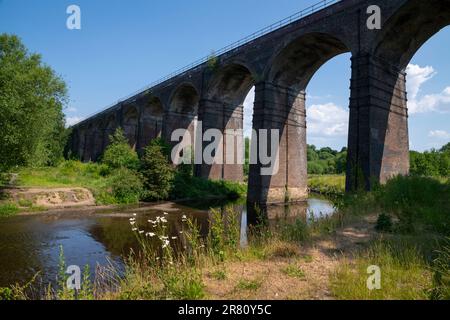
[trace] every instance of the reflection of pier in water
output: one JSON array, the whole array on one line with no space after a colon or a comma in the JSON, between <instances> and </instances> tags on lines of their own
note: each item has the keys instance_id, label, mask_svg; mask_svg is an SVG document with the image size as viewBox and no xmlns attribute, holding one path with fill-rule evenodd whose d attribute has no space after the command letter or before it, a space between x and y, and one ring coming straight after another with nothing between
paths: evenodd
<instances>
[{"instance_id":1,"label":"reflection of pier in water","mask_svg":"<svg viewBox=\"0 0 450 320\"><path fill-rule=\"evenodd\" d=\"M281 221L288 223L293 223L299 218L307 222L309 204L306 202L300 202L288 204L276 205L269 205L262 208L253 207L249 204L245 205L245 204L232 205L232 210L235 212L241 212L240 219L240 242L241 246L246 246L248 243L248 228L253 225L257 225L261 223L265 220L268 224L269 228L277 225ZM227 214L230 210L230 206L221 207L222 214Z\"/></svg>"}]
</instances>

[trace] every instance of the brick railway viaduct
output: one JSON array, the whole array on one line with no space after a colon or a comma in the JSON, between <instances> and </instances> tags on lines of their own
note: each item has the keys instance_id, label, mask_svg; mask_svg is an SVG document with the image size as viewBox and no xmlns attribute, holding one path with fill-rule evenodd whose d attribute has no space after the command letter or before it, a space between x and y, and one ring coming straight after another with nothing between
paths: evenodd
<instances>
[{"instance_id":1,"label":"brick railway viaduct","mask_svg":"<svg viewBox=\"0 0 450 320\"><path fill-rule=\"evenodd\" d=\"M253 129L280 129L280 171L272 176L260 176L261 164L250 165L248 201L254 203L273 203L304 199L307 194L307 176L305 92L310 80L318 69L330 59L342 53L351 53L350 108L348 147L347 191L361 188L370 189L374 182L382 183L394 175L407 174L409 170L408 118L405 68L416 52L427 40L444 27L450 24L450 0L344 0L325 2L323 7L304 16L242 44L160 82L93 116L74 126L68 147L84 161L97 160L108 143L108 137L118 126L123 128L130 143L139 150L147 145L151 139L160 136L168 142L174 129L187 128L193 132L198 121L203 121L203 130L212 129L243 128L243 102L251 87L255 86ZM243 177L243 165L197 165L195 175L206 178L241 181ZM381 8L382 29L369 31L367 8L374 4ZM197 144L195 148L205 147Z\"/></svg>"}]
</instances>

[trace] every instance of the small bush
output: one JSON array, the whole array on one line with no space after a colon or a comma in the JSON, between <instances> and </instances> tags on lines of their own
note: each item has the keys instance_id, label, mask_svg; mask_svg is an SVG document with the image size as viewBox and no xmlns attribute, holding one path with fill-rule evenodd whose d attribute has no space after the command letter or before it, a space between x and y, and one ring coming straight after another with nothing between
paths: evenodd
<instances>
[{"instance_id":1,"label":"small bush","mask_svg":"<svg viewBox=\"0 0 450 320\"><path fill-rule=\"evenodd\" d=\"M132 170L137 170L139 167L139 159L136 151L131 148L126 138L122 129L118 128L113 135L110 136L111 143L106 149L104 153L102 158L102 162L112 169L125 168Z\"/></svg>"},{"instance_id":2,"label":"small bush","mask_svg":"<svg viewBox=\"0 0 450 320\"><path fill-rule=\"evenodd\" d=\"M392 220L391 216L383 213L379 215L376 225L376 230L380 232L391 232L392 230Z\"/></svg>"},{"instance_id":3,"label":"small bush","mask_svg":"<svg viewBox=\"0 0 450 320\"><path fill-rule=\"evenodd\" d=\"M18 213L19 211L19 209L15 204L11 203L7 203L3 204L0 204L0 217L7 217L12 216Z\"/></svg>"},{"instance_id":4,"label":"small bush","mask_svg":"<svg viewBox=\"0 0 450 320\"><path fill-rule=\"evenodd\" d=\"M249 280L243 279L239 281L236 287L238 289L242 290L255 291L259 289L262 285L262 282L259 280Z\"/></svg>"},{"instance_id":5,"label":"small bush","mask_svg":"<svg viewBox=\"0 0 450 320\"><path fill-rule=\"evenodd\" d=\"M155 139L149 146L144 149L144 153L141 159L141 164L140 171L143 177L143 183L145 190L145 199L150 201L159 200L165 200L169 198L170 191L172 187L172 183L174 178L174 170L167 157L164 153L164 147L162 141L159 139Z\"/></svg>"},{"instance_id":6,"label":"small bush","mask_svg":"<svg viewBox=\"0 0 450 320\"><path fill-rule=\"evenodd\" d=\"M223 270L219 270L215 271L211 273L211 277L215 279L216 280L226 280L227 276L226 272Z\"/></svg>"},{"instance_id":7,"label":"small bush","mask_svg":"<svg viewBox=\"0 0 450 320\"><path fill-rule=\"evenodd\" d=\"M296 265L295 264L291 264L281 270L282 272L288 276L293 278L297 278L301 279L305 278L305 275L302 269Z\"/></svg>"},{"instance_id":8,"label":"small bush","mask_svg":"<svg viewBox=\"0 0 450 320\"><path fill-rule=\"evenodd\" d=\"M109 184L110 192L117 202L123 204L129 204L138 203L143 193L143 186L140 177L132 171L126 168L122 168L115 171L115 173L111 176L109 180Z\"/></svg>"}]
</instances>

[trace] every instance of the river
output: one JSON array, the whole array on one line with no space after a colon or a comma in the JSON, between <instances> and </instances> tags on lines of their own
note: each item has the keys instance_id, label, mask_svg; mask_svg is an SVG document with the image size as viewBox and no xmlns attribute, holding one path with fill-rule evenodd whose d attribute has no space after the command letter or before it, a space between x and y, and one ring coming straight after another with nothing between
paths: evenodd
<instances>
[{"instance_id":1,"label":"river","mask_svg":"<svg viewBox=\"0 0 450 320\"><path fill-rule=\"evenodd\" d=\"M181 222L183 215L196 220L202 235L207 235L209 226L209 208L213 207L219 210L224 210L227 206L231 206L240 213L241 235L241 245L247 245L247 212L244 205L237 203L227 205L204 203L186 206L181 204L165 203L156 205L146 205L110 210L91 210L86 211L66 210L55 213L43 213L5 218L0 219L0 288L17 283L23 284L31 279L35 274L39 272L42 283L55 283L58 272L60 248L63 247L66 265L90 266L91 272L98 266L114 265L119 271L123 264L123 260L137 244L135 235L131 230L129 219L136 216L138 225L148 223L148 219L154 219L166 212L171 237L176 237L183 228ZM284 206L277 206L269 207L268 212L269 220L296 218L298 215L319 217L334 214L333 205L326 199L313 196L307 202Z\"/></svg>"}]
</instances>

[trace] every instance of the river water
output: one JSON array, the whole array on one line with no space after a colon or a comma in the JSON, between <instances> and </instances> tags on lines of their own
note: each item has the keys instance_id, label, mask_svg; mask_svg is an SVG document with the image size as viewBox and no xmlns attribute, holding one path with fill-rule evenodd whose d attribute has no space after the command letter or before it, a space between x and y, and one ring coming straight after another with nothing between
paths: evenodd
<instances>
[{"instance_id":1,"label":"river water","mask_svg":"<svg viewBox=\"0 0 450 320\"><path fill-rule=\"evenodd\" d=\"M23 284L29 281L38 271L43 283L55 283L58 272L60 248L63 248L66 265L76 265L82 267L89 265L91 270L95 270L97 266L113 265L120 269L123 264L123 257L129 256L130 250L137 247L136 238L131 229L129 219L136 216L138 225L148 224L148 219L152 220L166 212L171 237L177 237L183 229L182 216L186 216L197 221L202 235L208 234L210 213L208 209L213 207L219 210L225 210L231 206L240 213L241 235L241 245L247 245L247 211L244 205L236 203L232 204L208 203L184 205L171 203L165 203L156 205L148 205L113 210L63 211L56 213L40 213L35 215L11 217L0 219L0 287L7 286L17 283ZM269 207L267 211L269 220L284 219L294 219L299 216L306 217L320 217L330 215L334 213L333 205L325 199L312 197L307 202L286 206L277 206Z\"/></svg>"}]
</instances>

